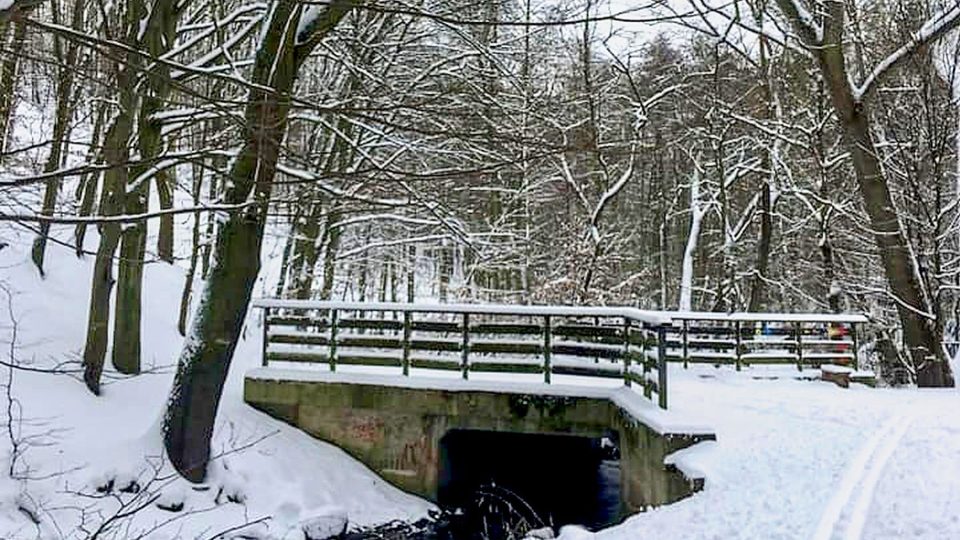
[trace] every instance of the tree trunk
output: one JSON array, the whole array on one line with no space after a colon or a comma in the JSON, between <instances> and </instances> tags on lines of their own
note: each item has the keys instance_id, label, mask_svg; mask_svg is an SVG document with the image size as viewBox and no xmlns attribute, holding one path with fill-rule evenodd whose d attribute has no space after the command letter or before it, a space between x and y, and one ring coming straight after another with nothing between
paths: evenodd
<instances>
[{"instance_id":1,"label":"tree trunk","mask_svg":"<svg viewBox=\"0 0 960 540\"><path fill-rule=\"evenodd\" d=\"M82 217L92 215L99 182L99 173L89 173L81 177L78 186L76 196L80 203L78 215ZM94 124L91 147L87 153L87 163L92 162L97 154L97 149L106 114L106 107L101 104L98 108ZM75 249L77 257L83 256L87 224L81 223L75 227Z\"/></svg>"},{"instance_id":2,"label":"tree trunk","mask_svg":"<svg viewBox=\"0 0 960 540\"><path fill-rule=\"evenodd\" d=\"M300 216L294 227L296 237L291 261L293 297L302 300L307 300L312 298L315 270L319 255L318 239L320 235L320 224L323 208L322 201L315 200L309 203L308 213Z\"/></svg>"},{"instance_id":3,"label":"tree trunk","mask_svg":"<svg viewBox=\"0 0 960 540\"><path fill-rule=\"evenodd\" d=\"M73 94L74 68L77 62L78 48L72 41L64 52L61 37L54 35L54 51L58 58L64 58L64 66L59 70L57 85L56 110L50 151L44 169L44 173L52 173L62 166L66 140L72 116L71 98ZM32 259L41 275L44 275L44 263L46 247L50 230L50 222L42 222L39 226L39 231L32 248ZM41 215L52 216L54 212L61 185L61 178L52 178L47 182L41 211ZM74 5L71 21L72 28L80 30L83 24L83 4L78 2ZM60 2L55 0L52 4L52 17L55 24L60 24Z\"/></svg>"},{"instance_id":4,"label":"tree trunk","mask_svg":"<svg viewBox=\"0 0 960 540\"><path fill-rule=\"evenodd\" d=\"M772 215L771 179L764 179L761 189L760 198L760 231L757 248L757 258L754 279L751 290L751 295L749 300L748 311L754 313L762 311L764 307L764 293L769 264L773 232ZM769 159L764 159L768 167L772 165Z\"/></svg>"},{"instance_id":5,"label":"tree trunk","mask_svg":"<svg viewBox=\"0 0 960 540\"><path fill-rule=\"evenodd\" d=\"M10 123L16 99L16 83L20 59L20 54L8 54L5 60L0 65L0 111L0 151L8 151L8 139L11 129ZM23 49L27 27L22 18L17 18L14 23L13 30L13 35L9 46L11 51L18 51Z\"/></svg>"},{"instance_id":6,"label":"tree trunk","mask_svg":"<svg viewBox=\"0 0 960 540\"><path fill-rule=\"evenodd\" d=\"M341 241L342 233L342 228L340 224L342 213L339 205L339 201L332 201L331 208L325 226L324 236L326 240L326 248L324 256L323 281L321 286L320 297L321 300L331 300L335 283L336 263Z\"/></svg>"},{"instance_id":7,"label":"tree trunk","mask_svg":"<svg viewBox=\"0 0 960 540\"><path fill-rule=\"evenodd\" d=\"M681 265L681 277L678 307L680 311L692 311L693 305L694 265L694 260L698 246L702 223L705 213L700 197L700 188L701 182L700 173L695 170L692 175L690 191L690 210L691 218L690 227Z\"/></svg>"},{"instance_id":8,"label":"tree trunk","mask_svg":"<svg viewBox=\"0 0 960 540\"><path fill-rule=\"evenodd\" d=\"M172 464L188 481L199 482L205 478L216 414L230 363L246 316L253 287L260 268L260 250L270 196L281 145L286 131L290 98L299 66L322 36L331 30L358 2L334 1L301 31L310 34L298 46L296 33L301 6L293 0L279 0L272 5L272 14L258 49L251 79L252 87L246 106L244 144L229 173L231 183L225 194L225 201L231 205L246 202L252 193L259 205L244 211L231 213L219 228L215 246L216 252L188 338L179 359L177 371L163 422L165 447Z\"/></svg>"},{"instance_id":9,"label":"tree trunk","mask_svg":"<svg viewBox=\"0 0 960 540\"><path fill-rule=\"evenodd\" d=\"M818 33L813 31L792 0L778 0L781 10L789 15L798 31L804 37L818 63L844 134L845 142L851 153L859 190L868 215L889 288L895 302L903 331L903 341L916 372L917 384L922 387L936 387L953 386L954 380L940 344L930 300L919 277L915 258L904 232L883 172L878 151L872 139L871 116L864 96L855 96L846 64L844 27L847 5L841 2L827 3L822 17L817 23L823 27Z\"/></svg>"},{"instance_id":10,"label":"tree trunk","mask_svg":"<svg viewBox=\"0 0 960 540\"><path fill-rule=\"evenodd\" d=\"M159 259L172 264L174 259L175 222L173 214L169 214L160 216L157 243L157 254ZM173 167L166 170L158 172L155 177L157 188L159 206L161 210L168 210L173 208L173 189L176 184L176 171Z\"/></svg>"},{"instance_id":11,"label":"tree trunk","mask_svg":"<svg viewBox=\"0 0 960 540\"><path fill-rule=\"evenodd\" d=\"M112 358L114 367L122 373L139 374L141 361L141 325L143 274L147 235L147 221L140 221L123 228L116 301L116 313L113 337ZM161 125L151 116L161 111L170 92L169 69L160 63L154 63L142 74L145 79L140 89L147 94L141 99L137 127L139 152L141 163L131 168L131 175L136 185L123 187L131 190L125 197L126 214L134 215L147 213L152 176L156 177L159 184L167 181L163 171L155 171L153 160L159 156L162 149ZM158 0L153 4L139 42L152 58L162 57L175 43L177 17L176 2ZM172 252L167 256L172 261Z\"/></svg>"},{"instance_id":12,"label":"tree trunk","mask_svg":"<svg viewBox=\"0 0 960 540\"><path fill-rule=\"evenodd\" d=\"M113 286L113 258L120 240L121 224L108 222L100 226L100 241L96 257L92 281L86 340L83 356L84 380L89 389L97 396L100 392L100 381L107 349L111 291ZM100 213L104 216L114 216L120 213L127 176L126 164L130 155L126 143L129 139L132 128L132 121L127 111L121 109L105 140L104 157L111 168L104 172L103 193ZM126 104L132 98L128 95L120 100ZM121 90L131 85L120 85ZM131 94L124 89L122 94Z\"/></svg>"},{"instance_id":13,"label":"tree trunk","mask_svg":"<svg viewBox=\"0 0 960 540\"><path fill-rule=\"evenodd\" d=\"M99 214L110 217L120 214L126 207L126 190L129 178L130 142L134 129L134 123L140 100L135 81L140 58L136 53L129 51L122 62L115 63L117 87L119 91L118 110L104 140L103 158L108 167L104 174ZM87 332L83 358L85 383L96 396L100 391L100 381L107 348L110 302L113 285L113 261L121 236L121 225L115 221L100 225L100 239L93 275ZM146 8L142 2L135 1L128 4L126 16L126 43L132 46L137 45L140 23ZM116 365L117 351L113 351Z\"/></svg>"},{"instance_id":14,"label":"tree trunk","mask_svg":"<svg viewBox=\"0 0 960 540\"><path fill-rule=\"evenodd\" d=\"M408 254L408 260L406 288L406 303L414 303L415 299L415 293L416 283L415 279L416 275L417 250L415 245L412 245L407 248Z\"/></svg>"},{"instance_id":15,"label":"tree trunk","mask_svg":"<svg viewBox=\"0 0 960 540\"><path fill-rule=\"evenodd\" d=\"M914 256L902 230L898 215L879 162L878 154L870 133L870 125L866 108L862 105L845 110L841 116L848 145L851 150L859 188L863 198L891 292L894 296L903 329L905 346L916 370L917 384L921 387L936 387L953 386L954 382L949 366L939 346L940 339L931 320L924 314L929 314L929 304L921 287L914 265Z\"/></svg>"},{"instance_id":16,"label":"tree trunk","mask_svg":"<svg viewBox=\"0 0 960 540\"><path fill-rule=\"evenodd\" d=\"M759 312L763 310L765 300L764 295L769 265L773 233L772 212L772 185L775 179L773 154L776 150L772 147L764 150L761 166L766 176L762 179L760 194L760 230L757 247L757 258L748 306L748 312ZM759 39L760 49L760 67L764 100L763 107L764 116L769 120L773 120L775 107L773 83L770 76L768 52L769 39L763 34ZM766 8L766 0L760 0L756 6L755 16L760 27L764 24L763 18ZM767 144L774 146L779 143L771 137Z\"/></svg>"},{"instance_id":17,"label":"tree trunk","mask_svg":"<svg viewBox=\"0 0 960 540\"><path fill-rule=\"evenodd\" d=\"M192 288L198 265L200 246L201 213L197 212L194 216L194 220L191 239L192 245L189 266L181 295L181 299L177 325L178 331L182 336L186 336L186 328L190 304L192 299ZM204 168L196 165L193 168L193 177L192 198L195 206L199 206L204 176ZM207 137L203 136L204 142Z\"/></svg>"}]
</instances>

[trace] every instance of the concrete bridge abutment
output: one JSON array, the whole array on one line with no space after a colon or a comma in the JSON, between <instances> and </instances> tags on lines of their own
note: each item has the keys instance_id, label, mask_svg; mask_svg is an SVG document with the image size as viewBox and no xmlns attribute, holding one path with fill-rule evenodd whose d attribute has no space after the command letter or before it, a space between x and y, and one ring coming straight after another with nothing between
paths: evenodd
<instances>
[{"instance_id":1,"label":"concrete bridge abutment","mask_svg":"<svg viewBox=\"0 0 960 540\"><path fill-rule=\"evenodd\" d=\"M441 466L441 439L454 429L537 434L563 434L598 438L615 432L619 437L622 513L626 515L679 500L702 488L703 479L686 477L682 472L663 463L668 455L704 440L716 438L707 429L674 427L663 420L668 413L661 411L628 388L587 388L550 385L518 385L477 381L406 379L396 377L292 371L264 368L247 374L244 392L246 403L315 437L338 446L401 489L436 502Z\"/></svg>"}]
</instances>

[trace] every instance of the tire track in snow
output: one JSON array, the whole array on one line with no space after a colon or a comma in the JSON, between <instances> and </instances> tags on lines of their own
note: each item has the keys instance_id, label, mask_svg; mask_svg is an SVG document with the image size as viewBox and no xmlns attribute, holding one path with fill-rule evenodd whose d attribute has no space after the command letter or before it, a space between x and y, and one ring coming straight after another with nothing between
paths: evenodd
<instances>
[{"instance_id":1,"label":"tire track in snow","mask_svg":"<svg viewBox=\"0 0 960 540\"><path fill-rule=\"evenodd\" d=\"M846 470L834 494L830 499L814 533L813 540L830 540L833 536L841 517L843 510L849 503L857 486L863 484L868 487L866 481L875 476L869 490L862 489L856 504L868 506L872 499L873 491L882 469L913 419L913 414L903 413L888 421L872 435L870 439L862 446L853 460L847 464ZM853 527L848 529L846 538L851 538L850 534L862 532L862 522L857 532ZM871 462L871 458L880 453L882 459L878 462ZM866 502L860 502L865 498Z\"/></svg>"}]
</instances>

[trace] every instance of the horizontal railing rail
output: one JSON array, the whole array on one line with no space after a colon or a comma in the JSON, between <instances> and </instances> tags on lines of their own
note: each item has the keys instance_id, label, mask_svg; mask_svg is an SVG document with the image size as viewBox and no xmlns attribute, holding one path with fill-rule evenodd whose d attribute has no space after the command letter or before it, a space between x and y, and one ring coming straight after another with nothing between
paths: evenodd
<instances>
[{"instance_id":1,"label":"horizontal railing rail","mask_svg":"<svg viewBox=\"0 0 960 540\"><path fill-rule=\"evenodd\" d=\"M639 385L646 397L667 408L668 362L732 364L739 369L748 364L793 363L800 367L832 363L857 366L857 326L867 319L853 315L800 314L796 315L691 313L646 311L632 308L453 304L358 303L262 299L252 305L264 311L262 362L266 366L271 362L325 364L334 372L341 365L375 366L394 369L405 377L419 370L456 371L466 380L473 373L511 373L538 374L548 385L557 374L622 380L624 385Z\"/></svg>"}]
</instances>

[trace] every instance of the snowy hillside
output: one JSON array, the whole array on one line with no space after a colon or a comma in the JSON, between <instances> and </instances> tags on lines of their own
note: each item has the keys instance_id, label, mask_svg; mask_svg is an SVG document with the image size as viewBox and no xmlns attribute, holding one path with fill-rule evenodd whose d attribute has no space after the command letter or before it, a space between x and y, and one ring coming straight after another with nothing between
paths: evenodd
<instances>
[{"instance_id":1,"label":"snowy hillside","mask_svg":"<svg viewBox=\"0 0 960 540\"><path fill-rule=\"evenodd\" d=\"M430 506L391 487L339 450L315 440L242 404L242 373L257 361L256 344L248 339L241 344L221 408L213 448L217 456L207 485L194 487L175 476L163 462L157 422L171 385L172 371L182 341L174 326L183 276L181 269L164 264L148 264L145 291L144 351L145 375L128 379L109 372L103 396L94 398L80 380L78 357L83 344L87 298L92 260L77 260L70 249L57 246L51 250L48 278L41 280L29 260L29 235L6 229L2 239L12 245L0 251L0 282L12 292L10 306L16 325L15 359L24 367L14 372L11 394L14 401L14 438L19 442L13 482L4 474L0 491L0 538L88 538L103 526L99 538L212 538L227 530L258 538L303 539L302 524L318 516L346 513L353 524L374 524L392 519L421 517ZM3 294L3 362L8 361L7 344L14 335ZM4 431L2 455L8 456L11 444ZM64 371L62 375L29 371L54 368ZM116 517L142 506L129 520Z\"/></svg>"}]
</instances>

